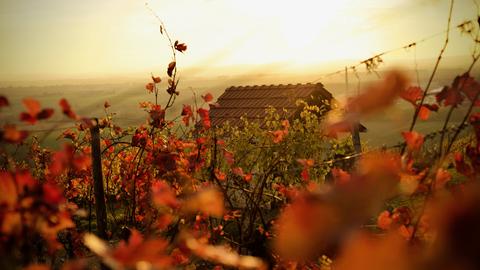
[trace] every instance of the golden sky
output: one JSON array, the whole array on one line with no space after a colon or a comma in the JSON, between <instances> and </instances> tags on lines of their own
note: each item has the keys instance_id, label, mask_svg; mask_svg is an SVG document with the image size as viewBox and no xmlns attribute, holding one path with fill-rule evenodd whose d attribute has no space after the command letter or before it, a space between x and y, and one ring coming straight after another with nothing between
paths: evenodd
<instances>
[{"instance_id":1,"label":"golden sky","mask_svg":"<svg viewBox=\"0 0 480 270\"><path fill-rule=\"evenodd\" d=\"M290 0L149 0L149 6L162 18L173 38L188 44L188 51L179 57L179 65L197 74L206 74L210 71L221 72L224 67L248 68L258 65L274 64L280 68L274 72L288 72L326 64L333 65L342 61L358 61L369 57L381 51L398 47L446 29L449 0ZM82 78L151 72L163 73L170 57L166 40L160 35L158 23L145 6L145 0L0 0L0 81L37 79ZM475 19L477 12L473 0L456 0L453 12L452 24L456 25L467 19ZM469 55L471 41L452 30L452 40L447 51L447 56ZM443 36L418 46L417 53L419 58L433 57L438 53ZM407 57L399 53L398 58Z\"/></svg>"}]
</instances>

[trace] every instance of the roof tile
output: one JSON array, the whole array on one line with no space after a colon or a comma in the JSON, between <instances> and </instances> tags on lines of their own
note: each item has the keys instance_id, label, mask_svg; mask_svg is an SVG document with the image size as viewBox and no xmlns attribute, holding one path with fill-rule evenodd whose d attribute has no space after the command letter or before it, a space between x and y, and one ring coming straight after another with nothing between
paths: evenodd
<instances>
[{"instance_id":1,"label":"roof tile","mask_svg":"<svg viewBox=\"0 0 480 270\"><path fill-rule=\"evenodd\" d=\"M233 125L241 125L240 117L244 116L251 120L257 119L265 117L265 109L271 106L276 108L277 110L288 109L287 117L293 116L297 107L295 102L299 99L310 99L310 96L317 95L326 99L331 99L332 95L325 89L321 83L312 84L307 82L307 84L269 85L233 86L226 89L224 93L218 98L217 102L219 106L210 108L210 115L214 126L223 124L228 121Z\"/></svg>"}]
</instances>

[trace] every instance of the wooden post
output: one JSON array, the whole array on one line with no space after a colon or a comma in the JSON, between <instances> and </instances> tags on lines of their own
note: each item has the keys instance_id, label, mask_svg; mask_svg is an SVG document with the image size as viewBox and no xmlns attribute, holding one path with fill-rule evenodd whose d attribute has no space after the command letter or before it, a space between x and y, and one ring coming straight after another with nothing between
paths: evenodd
<instances>
[{"instance_id":1,"label":"wooden post","mask_svg":"<svg viewBox=\"0 0 480 270\"><path fill-rule=\"evenodd\" d=\"M107 219L105 199L103 182L102 165L101 160L100 137L100 131L98 125L98 118L92 119L94 126L90 130L91 132L92 166L94 185L95 206L96 210L97 230L97 235L102 238L106 240Z\"/></svg>"},{"instance_id":2,"label":"wooden post","mask_svg":"<svg viewBox=\"0 0 480 270\"><path fill-rule=\"evenodd\" d=\"M354 149L357 154L361 153L361 146L359 130L359 123L354 123L352 132L352 139L354 147ZM345 74L346 92L347 97L348 95L349 90L348 71L348 67L345 67Z\"/></svg>"}]
</instances>

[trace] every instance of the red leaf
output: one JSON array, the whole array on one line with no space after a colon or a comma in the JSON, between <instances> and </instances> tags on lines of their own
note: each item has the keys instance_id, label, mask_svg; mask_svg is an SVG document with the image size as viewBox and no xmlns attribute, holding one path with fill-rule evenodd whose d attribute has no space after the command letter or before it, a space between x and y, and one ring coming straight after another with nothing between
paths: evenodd
<instances>
[{"instance_id":1,"label":"red leaf","mask_svg":"<svg viewBox=\"0 0 480 270\"><path fill-rule=\"evenodd\" d=\"M172 77L173 72L176 66L176 62L175 61L171 61L173 62L170 62L167 69L167 73L169 77Z\"/></svg>"},{"instance_id":2,"label":"red leaf","mask_svg":"<svg viewBox=\"0 0 480 270\"><path fill-rule=\"evenodd\" d=\"M470 77L468 73L456 77L450 87L444 87L441 92L436 95L437 102L441 104L442 100L445 107L446 106L456 106L462 103L464 97L461 92L462 91L472 100L476 94L476 92L478 89L478 83L476 87L476 82Z\"/></svg>"},{"instance_id":3,"label":"red leaf","mask_svg":"<svg viewBox=\"0 0 480 270\"><path fill-rule=\"evenodd\" d=\"M213 95L210 93L206 93L206 94L201 96L203 100L207 103L212 101L213 99Z\"/></svg>"},{"instance_id":4,"label":"red leaf","mask_svg":"<svg viewBox=\"0 0 480 270\"><path fill-rule=\"evenodd\" d=\"M186 126L189 126L190 119L193 115L192 109L190 105L183 105L183 110L182 108L181 116L183 116L182 120Z\"/></svg>"},{"instance_id":5,"label":"red leaf","mask_svg":"<svg viewBox=\"0 0 480 270\"><path fill-rule=\"evenodd\" d=\"M51 184L48 184L48 183L43 185L43 198L45 202L51 205L56 206L64 201L63 192L57 187Z\"/></svg>"},{"instance_id":6,"label":"red leaf","mask_svg":"<svg viewBox=\"0 0 480 270\"><path fill-rule=\"evenodd\" d=\"M474 101L476 96L479 94L480 90L480 84L467 74L464 74L464 77L463 86L461 86L461 91L466 95L468 99L472 102ZM480 106L480 100L478 97L475 102L475 106Z\"/></svg>"},{"instance_id":7,"label":"red leaf","mask_svg":"<svg viewBox=\"0 0 480 270\"><path fill-rule=\"evenodd\" d=\"M10 105L8 99L4 96L0 96L0 108L5 107Z\"/></svg>"},{"instance_id":8,"label":"red leaf","mask_svg":"<svg viewBox=\"0 0 480 270\"><path fill-rule=\"evenodd\" d=\"M420 87L414 86L412 87L410 87L400 92L399 96L405 100L416 106L416 102L421 99L422 95L423 95L423 91Z\"/></svg>"},{"instance_id":9,"label":"red leaf","mask_svg":"<svg viewBox=\"0 0 480 270\"><path fill-rule=\"evenodd\" d=\"M439 104L442 104L442 101L444 106L452 106L450 105L456 106L462 103L462 102L464 98L457 89L449 87L444 87L441 92L436 95L436 99Z\"/></svg>"},{"instance_id":10,"label":"red leaf","mask_svg":"<svg viewBox=\"0 0 480 270\"><path fill-rule=\"evenodd\" d=\"M20 120L31 124L35 124L37 120L40 120L50 118L53 113L53 109L45 109L41 110L39 101L33 99L27 98L22 101L24 105L27 110L27 112L22 112L20 115Z\"/></svg>"},{"instance_id":11,"label":"red leaf","mask_svg":"<svg viewBox=\"0 0 480 270\"><path fill-rule=\"evenodd\" d=\"M62 109L63 114L72 119L77 120L78 117L77 116L72 110L70 105L67 100L63 98L63 99L60 100L59 104Z\"/></svg>"},{"instance_id":12,"label":"red leaf","mask_svg":"<svg viewBox=\"0 0 480 270\"><path fill-rule=\"evenodd\" d=\"M301 177L303 181L309 182L308 181L310 180L310 176L308 170L309 169L303 169L300 174Z\"/></svg>"},{"instance_id":13,"label":"red leaf","mask_svg":"<svg viewBox=\"0 0 480 270\"><path fill-rule=\"evenodd\" d=\"M415 132L416 131L412 131L410 132L402 132L402 136L403 136L407 145L408 150L412 152L420 150L421 146L422 147L424 140L424 136L419 133Z\"/></svg>"},{"instance_id":14,"label":"red leaf","mask_svg":"<svg viewBox=\"0 0 480 270\"><path fill-rule=\"evenodd\" d=\"M248 173L244 175L244 180L248 183L252 181L253 177L252 173Z\"/></svg>"},{"instance_id":15,"label":"red leaf","mask_svg":"<svg viewBox=\"0 0 480 270\"><path fill-rule=\"evenodd\" d=\"M47 108L42 110L36 115L38 116L36 116L38 120L48 119L49 118L53 115L54 111L54 110L50 108Z\"/></svg>"},{"instance_id":16,"label":"red leaf","mask_svg":"<svg viewBox=\"0 0 480 270\"><path fill-rule=\"evenodd\" d=\"M24 112L23 111L20 115L20 120L24 122L27 122L33 125L33 123L34 125L37 121L36 117L31 115L31 114Z\"/></svg>"},{"instance_id":17,"label":"red leaf","mask_svg":"<svg viewBox=\"0 0 480 270\"><path fill-rule=\"evenodd\" d=\"M226 174L221 171L220 170L216 168L214 172L215 173L215 177L220 181L225 181L226 177Z\"/></svg>"},{"instance_id":18,"label":"red leaf","mask_svg":"<svg viewBox=\"0 0 480 270\"><path fill-rule=\"evenodd\" d=\"M202 120L203 127L206 129L212 128L211 127L211 123L209 113L209 111L205 109L201 108L200 107L197 111L197 112L200 116Z\"/></svg>"},{"instance_id":19,"label":"red leaf","mask_svg":"<svg viewBox=\"0 0 480 270\"><path fill-rule=\"evenodd\" d=\"M84 170L88 170L90 167L92 162L90 156L86 155L80 155L73 158L72 163L73 167L77 170L81 171Z\"/></svg>"}]
</instances>

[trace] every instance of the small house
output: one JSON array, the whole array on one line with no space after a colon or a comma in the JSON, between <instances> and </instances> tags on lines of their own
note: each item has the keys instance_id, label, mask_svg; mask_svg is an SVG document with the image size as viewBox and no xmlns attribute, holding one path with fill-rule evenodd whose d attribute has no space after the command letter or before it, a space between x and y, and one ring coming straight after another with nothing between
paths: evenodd
<instances>
[{"instance_id":1,"label":"small house","mask_svg":"<svg viewBox=\"0 0 480 270\"><path fill-rule=\"evenodd\" d=\"M296 105L298 100L304 100L308 105L326 106L327 111L331 109L331 105L335 100L332 94L324 88L323 83L307 83L305 84L253 85L254 86L232 86L226 89L224 93L217 100L217 106L211 106L210 111L210 118L213 126L220 126L227 122L235 126L242 126L241 116L245 118L250 122L257 121L262 122L266 115L266 109L273 106L286 119L292 120L298 117L304 107ZM356 149L360 152L360 141L358 133L352 133ZM360 124L359 132L365 132L366 128Z\"/></svg>"},{"instance_id":2,"label":"small house","mask_svg":"<svg viewBox=\"0 0 480 270\"><path fill-rule=\"evenodd\" d=\"M318 83L314 84L308 83L307 84L267 85L239 86L232 86L226 89L224 93L217 100L218 106L212 106L210 110L210 117L212 122L212 126L219 126L228 121L232 125L238 126L242 124L240 118L244 117L249 121L262 121L266 114L266 108L273 107L280 113L284 113L287 115L281 115L287 119L295 119L303 109L297 105L297 100L302 100L310 105L327 106L334 100L332 94L325 89L322 83Z\"/></svg>"}]
</instances>

